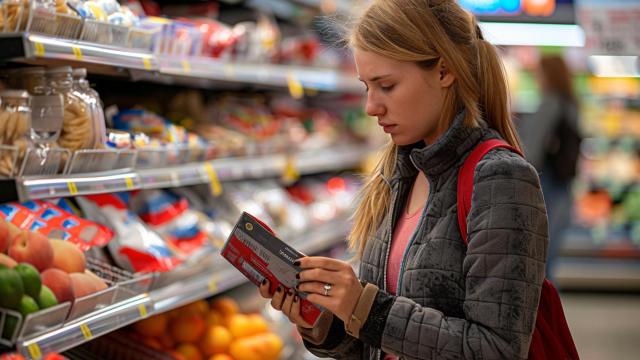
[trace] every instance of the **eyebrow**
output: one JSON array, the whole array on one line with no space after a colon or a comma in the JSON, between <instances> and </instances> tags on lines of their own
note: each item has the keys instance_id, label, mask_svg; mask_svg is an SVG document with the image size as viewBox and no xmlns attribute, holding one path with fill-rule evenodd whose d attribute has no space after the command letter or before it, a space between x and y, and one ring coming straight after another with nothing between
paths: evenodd
<instances>
[{"instance_id":1,"label":"eyebrow","mask_svg":"<svg viewBox=\"0 0 640 360\"><path fill-rule=\"evenodd\" d=\"M386 75L381 75L373 77L374 78L369 79L370 82L375 82L384 78L391 76L391 74L384 74ZM358 78L360 81L364 81L359 75Z\"/></svg>"}]
</instances>

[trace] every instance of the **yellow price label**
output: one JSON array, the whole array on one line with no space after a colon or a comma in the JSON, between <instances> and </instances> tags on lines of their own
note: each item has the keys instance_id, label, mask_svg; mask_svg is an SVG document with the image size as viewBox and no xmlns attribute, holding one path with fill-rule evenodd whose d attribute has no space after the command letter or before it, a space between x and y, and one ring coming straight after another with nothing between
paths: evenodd
<instances>
[{"instance_id":1,"label":"yellow price label","mask_svg":"<svg viewBox=\"0 0 640 360\"><path fill-rule=\"evenodd\" d=\"M145 305L141 304L139 304L138 307L139 313L141 318L146 318L148 314L147 310Z\"/></svg>"},{"instance_id":2,"label":"yellow price label","mask_svg":"<svg viewBox=\"0 0 640 360\"><path fill-rule=\"evenodd\" d=\"M143 64L145 70L151 70L152 68L151 59L147 57L142 58Z\"/></svg>"},{"instance_id":3,"label":"yellow price label","mask_svg":"<svg viewBox=\"0 0 640 360\"><path fill-rule=\"evenodd\" d=\"M296 181L300 178L300 174L295 165L295 158L292 156L287 156L284 170L282 178L285 183L292 183Z\"/></svg>"},{"instance_id":4,"label":"yellow price label","mask_svg":"<svg viewBox=\"0 0 640 360\"><path fill-rule=\"evenodd\" d=\"M209 292L214 293L217 291L218 287L217 281L217 277L213 277L209 282L208 286Z\"/></svg>"},{"instance_id":5,"label":"yellow price label","mask_svg":"<svg viewBox=\"0 0 640 360\"><path fill-rule=\"evenodd\" d=\"M43 44L39 42L35 42L34 45L35 51L35 55L39 57L44 57L45 55L45 48Z\"/></svg>"},{"instance_id":6,"label":"yellow price label","mask_svg":"<svg viewBox=\"0 0 640 360\"><path fill-rule=\"evenodd\" d=\"M36 343L34 343L28 346L29 355L30 354L32 358L32 359L37 360L42 358L42 353L38 344Z\"/></svg>"},{"instance_id":7,"label":"yellow price label","mask_svg":"<svg viewBox=\"0 0 640 360\"><path fill-rule=\"evenodd\" d=\"M189 73L191 72L191 66L189 62L190 61L184 60L181 61L182 67L184 72Z\"/></svg>"},{"instance_id":8,"label":"yellow price label","mask_svg":"<svg viewBox=\"0 0 640 360\"><path fill-rule=\"evenodd\" d=\"M69 191L71 195L75 195L78 194L78 189L75 183L73 182L68 182L67 185Z\"/></svg>"},{"instance_id":9,"label":"yellow price label","mask_svg":"<svg viewBox=\"0 0 640 360\"><path fill-rule=\"evenodd\" d=\"M80 48L76 47L72 47L72 50L74 54L76 59L80 61L84 60L83 59L83 57L82 50Z\"/></svg>"},{"instance_id":10,"label":"yellow price label","mask_svg":"<svg viewBox=\"0 0 640 360\"><path fill-rule=\"evenodd\" d=\"M84 324L80 324L80 329L86 341L87 340L91 340L93 337L93 335L88 326L89 325Z\"/></svg>"},{"instance_id":11,"label":"yellow price label","mask_svg":"<svg viewBox=\"0 0 640 360\"><path fill-rule=\"evenodd\" d=\"M304 88L302 84L298 79L296 75L290 72L287 78L288 86L290 94L294 99L300 99L304 97Z\"/></svg>"},{"instance_id":12,"label":"yellow price label","mask_svg":"<svg viewBox=\"0 0 640 360\"><path fill-rule=\"evenodd\" d=\"M134 183L132 178L130 177L126 177L125 180L126 186L128 190L132 190L134 187Z\"/></svg>"},{"instance_id":13,"label":"yellow price label","mask_svg":"<svg viewBox=\"0 0 640 360\"><path fill-rule=\"evenodd\" d=\"M204 166L205 171L209 177L211 193L215 196L220 196L222 193L222 186L220 182L216 171L211 163L206 163Z\"/></svg>"}]
</instances>

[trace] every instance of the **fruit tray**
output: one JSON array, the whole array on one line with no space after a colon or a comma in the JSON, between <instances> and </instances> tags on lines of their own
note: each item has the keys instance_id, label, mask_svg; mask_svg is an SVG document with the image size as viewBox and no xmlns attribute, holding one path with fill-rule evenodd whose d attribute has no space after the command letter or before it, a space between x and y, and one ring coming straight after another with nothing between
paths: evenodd
<instances>
[{"instance_id":1,"label":"fruit tray","mask_svg":"<svg viewBox=\"0 0 640 360\"><path fill-rule=\"evenodd\" d=\"M40 334L55 330L80 318L99 311L109 306L144 293L148 291L152 282L152 274L145 274L138 276L96 260L87 258L87 268L102 279L109 287L105 289L76 299L72 302L65 302L49 308L30 314L25 319L18 311L0 308L0 344L12 347L18 339L31 338Z\"/></svg>"}]
</instances>

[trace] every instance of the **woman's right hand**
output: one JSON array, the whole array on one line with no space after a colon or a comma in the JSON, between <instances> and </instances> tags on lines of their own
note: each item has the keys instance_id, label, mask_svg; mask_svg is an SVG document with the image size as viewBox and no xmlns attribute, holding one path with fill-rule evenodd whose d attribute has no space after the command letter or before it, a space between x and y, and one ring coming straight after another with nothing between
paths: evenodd
<instances>
[{"instance_id":1,"label":"woman's right hand","mask_svg":"<svg viewBox=\"0 0 640 360\"><path fill-rule=\"evenodd\" d=\"M264 298L271 299L271 304L273 308L280 311L294 324L300 327L309 329L312 328L300 315L300 297L291 289L286 293L281 284L272 295L270 292L270 283L266 278L262 283L259 288L260 295Z\"/></svg>"}]
</instances>

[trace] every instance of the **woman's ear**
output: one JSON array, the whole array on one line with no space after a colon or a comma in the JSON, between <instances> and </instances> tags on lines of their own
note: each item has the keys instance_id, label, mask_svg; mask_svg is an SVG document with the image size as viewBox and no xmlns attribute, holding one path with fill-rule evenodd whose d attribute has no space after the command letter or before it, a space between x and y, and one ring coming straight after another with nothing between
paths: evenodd
<instances>
[{"instance_id":1,"label":"woman's ear","mask_svg":"<svg viewBox=\"0 0 640 360\"><path fill-rule=\"evenodd\" d=\"M448 68L444 62L442 58L438 61L437 67L439 71L440 76L439 79L440 84L443 88L447 88L451 86L455 80L455 76Z\"/></svg>"}]
</instances>

